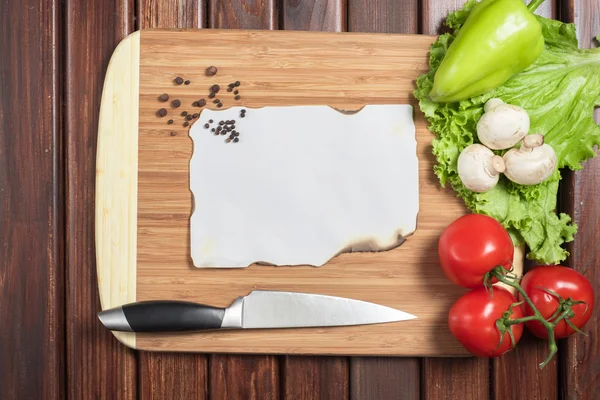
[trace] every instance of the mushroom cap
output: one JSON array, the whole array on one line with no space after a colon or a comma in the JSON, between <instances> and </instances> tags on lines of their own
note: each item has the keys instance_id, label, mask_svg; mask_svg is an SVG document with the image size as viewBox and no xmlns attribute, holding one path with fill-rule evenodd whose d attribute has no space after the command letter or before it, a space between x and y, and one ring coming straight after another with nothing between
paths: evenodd
<instances>
[{"instance_id":1,"label":"mushroom cap","mask_svg":"<svg viewBox=\"0 0 600 400\"><path fill-rule=\"evenodd\" d=\"M481 193L492 189L497 183L499 179L499 175L504 166L499 156L495 156L491 150L480 144L472 144L464 149L458 157L457 167L460 178L464 185L472 191Z\"/></svg>"},{"instance_id":2,"label":"mushroom cap","mask_svg":"<svg viewBox=\"0 0 600 400\"><path fill-rule=\"evenodd\" d=\"M477 124L477 134L480 142L489 148L495 150L507 149L514 146L521 141L528 132L530 127L530 120L526 111L520 107L508 104L498 104L489 111L483 114Z\"/></svg>"},{"instance_id":3,"label":"mushroom cap","mask_svg":"<svg viewBox=\"0 0 600 400\"><path fill-rule=\"evenodd\" d=\"M544 144L530 149L510 149L503 157L506 168L505 174L507 178L516 183L524 185L533 185L538 184L546 180L553 175L557 165L557 158L554 150L549 144Z\"/></svg>"}]
</instances>

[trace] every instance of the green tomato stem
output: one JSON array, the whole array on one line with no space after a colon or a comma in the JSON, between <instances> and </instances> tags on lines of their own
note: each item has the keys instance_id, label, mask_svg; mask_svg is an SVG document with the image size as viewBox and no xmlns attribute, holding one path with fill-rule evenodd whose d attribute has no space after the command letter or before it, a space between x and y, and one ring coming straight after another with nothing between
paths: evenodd
<instances>
[{"instance_id":1,"label":"green tomato stem","mask_svg":"<svg viewBox=\"0 0 600 400\"><path fill-rule=\"evenodd\" d=\"M532 13L536 11L536 9L546 0L532 0L527 6L527 7Z\"/></svg>"},{"instance_id":2,"label":"green tomato stem","mask_svg":"<svg viewBox=\"0 0 600 400\"><path fill-rule=\"evenodd\" d=\"M534 314L532 316L521 318L519 322L535 321L533 320L540 322L546 329L548 333L548 340L550 353L544 362L540 364L540 369L544 368L556 353L557 349L554 332L554 328L559 321L566 317L567 309L554 321L552 322L547 321L541 314L525 291L518 282L518 278L514 277L508 278L506 270L502 267L498 267L491 271L492 276L496 277L501 282L517 290L530 307ZM509 320L504 323L511 325L518 323L517 320Z\"/></svg>"},{"instance_id":3,"label":"green tomato stem","mask_svg":"<svg viewBox=\"0 0 600 400\"><path fill-rule=\"evenodd\" d=\"M532 321L537 321L538 319L538 317L534 315L535 316L530 316L517 319L512 319L505 321L505 324L508 325L516 325L527 322Z\"/></svg>"}]
</instances>

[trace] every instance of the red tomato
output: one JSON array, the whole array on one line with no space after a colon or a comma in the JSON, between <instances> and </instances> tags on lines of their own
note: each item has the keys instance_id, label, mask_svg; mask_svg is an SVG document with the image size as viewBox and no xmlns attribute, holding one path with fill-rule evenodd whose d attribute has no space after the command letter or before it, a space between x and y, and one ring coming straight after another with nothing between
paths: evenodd
<instances>
[{"instance_id":1,"label":"red tomato","mask_svg":"<svg viewBox=\"0 0 600 400\"><path fill-rule=\"evenodd\" d=\"M514 253L514 246L508 233L498 221L491 217L480 214L469 214L457 219L444 230L439 240L438 250L441 266L446 276L456 284L468 288L483 287L484 275L498 265L510 269Z\"/></svg>"},{"instance_id":2,"label":"red tomato","mask_svg":"<svg viewBox=\"0 0 600 400\"><path fill-rule=\"evenodd\" d=\"M472 354L479 357L497 357L505 353L514 347L508 332L504 333L500 346L501 333L496 325L496 321L502 318L504 313L517 301L513 294L504 288L494 287L493 294L482 287L468 292L457 300L451 308L449 314L449 326L452 333L463 346ZM515 344L519 342L523 332L523 324L516 324L509 327L514 334ZM521 306L514 306L509 319L517 319L522 317L523 313Z\"/></svg>"},{"instance_id":3,"label":"red tomato","mask_svg":"<svg viewBox=\"0 0 600 400\"><path fill-rule=\"evenodd\" d=\"M583 327L593 314L594 304L594 295L592 286L586 277L577 271L563 266L539 266L532 269L525 274L521 282L522 287L544 318L548 320L555 312L559 306L559 300L554 296L546 292L542 288L555 292L565 300L570 298L574 301L583 301L587 304L579 304L571 306L575 316L569 319L577 328ZM531 321L526 324L527 329L535 335L544 339L548 337L546 328L538 321ZM562 319L555 328L555 339L566 337L576 332ZM530 316L533 312L527 303L524 303L525 315Z\"/></svg>"}]
</instances>

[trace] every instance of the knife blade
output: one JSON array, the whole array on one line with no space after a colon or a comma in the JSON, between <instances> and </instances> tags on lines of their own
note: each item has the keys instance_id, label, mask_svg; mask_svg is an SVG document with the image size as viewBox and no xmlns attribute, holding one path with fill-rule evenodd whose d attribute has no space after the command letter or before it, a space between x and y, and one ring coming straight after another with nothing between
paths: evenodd
<instances>
[{"instance_id":1,"label":"knife blade","mask_svg":"<svg viewBox=\"0 0 600 400\"><path fill-rule=\"evenodd\" d=\"M103 325L110 330L136 332L168 332L225 329L261 329L340 326L375 324L409 320L417 317L409 313L378 304L341 297L305 293L256 290L244 297L238 297L227 309L191 302L167 300L156 300L131 303L99 312L98 316Z\"/></svg>"}]
</instances>

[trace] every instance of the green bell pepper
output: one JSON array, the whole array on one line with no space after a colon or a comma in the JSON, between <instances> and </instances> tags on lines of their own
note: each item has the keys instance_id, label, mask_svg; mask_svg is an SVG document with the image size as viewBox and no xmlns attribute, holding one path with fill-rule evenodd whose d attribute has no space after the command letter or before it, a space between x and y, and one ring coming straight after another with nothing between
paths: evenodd
<instances>
[{"instance_id":1,"label":"green bell pepper","mask_svg":"<svg viewBox=\"0 0 600 400\"><path fill-rule=\"evenodd\" d=\"M544 0L534 0L527 6L520 0L483 0L474 6L470 14L450 46L435 75L430 97L434 102L455 102L486 93L498 87L533 63L540 55L544 47L544 41L541 25L533 13Z\"/></svg>"}]
</instances>

